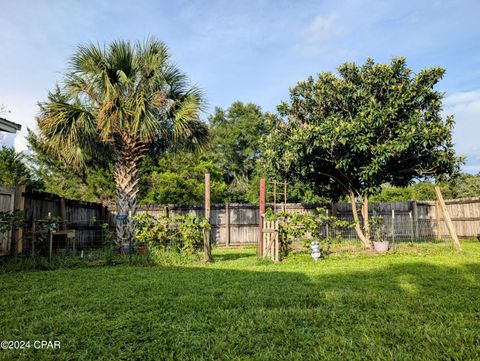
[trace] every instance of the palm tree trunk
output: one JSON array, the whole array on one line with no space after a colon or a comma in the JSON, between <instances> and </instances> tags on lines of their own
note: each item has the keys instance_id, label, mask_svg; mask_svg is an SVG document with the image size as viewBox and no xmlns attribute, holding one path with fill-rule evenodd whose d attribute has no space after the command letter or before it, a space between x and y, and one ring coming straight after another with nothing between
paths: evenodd
<instances>
[{"instance_id":1,"label":"palm tree trunk","mask_svg":"<svg viewBox=\"0 0 480 361\"><path fill-rule=\"evenodd\" d=\"M133 219L137 211L137 199L139 188L138 169L142 159L146 151L146 147L142 143L136 142L126 137L122 137L122 145L119 150L115 173L116 193L116 207L117 215L120 214L127 216L126 221L121 221L117 220L116 226L117 244L122 245L127 245L131 242L135 242L135 227Z\"/></svg>"}]
</instances>

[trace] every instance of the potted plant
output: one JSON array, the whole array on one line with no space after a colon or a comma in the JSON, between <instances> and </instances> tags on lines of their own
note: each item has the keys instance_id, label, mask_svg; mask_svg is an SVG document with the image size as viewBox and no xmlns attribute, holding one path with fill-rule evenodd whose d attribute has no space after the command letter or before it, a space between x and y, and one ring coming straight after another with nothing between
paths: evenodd
<instances>
[{"instance_id":1,"label":"potted plant","mask_svg":"<svg viewBox=\"0 0 480 361\"><path fill-rule=\"evenodd\" d=\"M373 242L374 248L377 252L382 253L388 251L389 245L389 241L385 240L384 234L384 228L383 217L375 214L371 219L370 224L371 230L373 237Z\"/></svg>"}]
</instances>

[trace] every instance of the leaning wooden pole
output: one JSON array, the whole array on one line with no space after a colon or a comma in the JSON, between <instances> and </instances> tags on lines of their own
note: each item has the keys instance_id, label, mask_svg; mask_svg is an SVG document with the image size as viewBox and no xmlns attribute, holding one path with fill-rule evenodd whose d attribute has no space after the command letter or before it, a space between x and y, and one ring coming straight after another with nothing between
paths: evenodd
<instances>
[{"instance_id":1,"label":"leaning wooden pole","mask_svg":"<svg viewBox=\"0 0 480 361\"><path fill-rule=\"evenodd\" d=\"M436 196L445 220L448 229L453 242L454 247L458 250L461 250L461 246L458 238L452 221L447 210L446 205L441 192L440 188L437 186L435 186L435 190Z\"/></svg>"},{"instance_id":2,"label":"leaning wooden pole","mask_svg":"<svg viewBox=\"0 0 480 361\"><path fill-rule=\"evenodd\" d=\"M210 221L211 223L210 216L211 211L210 192L210 174L205 174L205 197L204 199L205 217L210 225ZM211 233L210 229L205 231L204 240L204 258L205 262L209 262L212 260L211 251Z\"/></svg>"},{"instance_id":3,"label":"leaning wooden pole","mask_svg":"<svg viewBox=\"0 0 480 361\"><path fill-rule=\"evenodd\" d=\"M266 188L265 180L263 177L260 181L259 198L259 223L258 246L258 250L257 252L259 257L263 257L263 225L265 210L265 186Z\"/></svg>"}]
</instances>

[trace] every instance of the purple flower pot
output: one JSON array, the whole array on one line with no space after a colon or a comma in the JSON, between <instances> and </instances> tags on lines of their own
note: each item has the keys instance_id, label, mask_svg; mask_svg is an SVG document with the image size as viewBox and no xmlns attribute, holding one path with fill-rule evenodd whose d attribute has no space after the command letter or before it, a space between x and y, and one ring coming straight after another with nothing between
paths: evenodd
<instances>
[{"instance_id":1,"label":"purple flower pot","mask_svg":"<svg viewBox=\"0 0 480 361\"><path fill-rule=\"evenodd\" d=\"M387 252L388 250L389 245L389 241L384 241L380 242L374 241L373 244L374 244L374 248L377 252L382 253Z\"/></svg>"}]
</instances>

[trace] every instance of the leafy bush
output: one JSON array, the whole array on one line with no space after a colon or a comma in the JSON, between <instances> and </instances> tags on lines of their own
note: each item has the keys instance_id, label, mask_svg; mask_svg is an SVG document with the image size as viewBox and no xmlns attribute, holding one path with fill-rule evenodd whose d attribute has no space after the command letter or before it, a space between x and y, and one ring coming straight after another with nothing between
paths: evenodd
<instances>
[{"instance_id":1,"label":"leafy bush","mask_svg":"<svg viewBox=\"0 0 480 361\"><path fill-rule=\"evenodd\" d=\"M192 254L202 247L205 232L211 228L206 218L191 215L168 217L170 216L163 216L155 217L149 214L140 214L135 216L136 226L136 237L139 242L147 245L149 249L176 250L188 254Z\"/></svg>"},{"instance_id":2,"label":"leafy bush","mask_svg":"<svg viewBox=\"0 0 480 361\"><path fill-rule=\"evenodd\" d=\"M302 242L305 248L309 247L312 241L316 240L320 242L323 253L328 250L330 243L337 239L335 232L332 232L334 236L328 235L323 235L322 228L328 225L333 230L340 228L351 227L350 223L344 220L340 220L333 216L329 216L324 208L317 208L315 213L307 212L281 212L275 213L270 209L267 210L265 215L268 220L279 220L280 250L282 257L288 256L293 241L298 241Z\"/></svg>"},{"instance_id":3,"label":"leafy bush","mask_svg":"<svg viewBox=\"0 0 480 361\"><path fill-rule=\"evenodd\" d=\"M24 222L24 212L22 211L17 210L15 211L0 212L0 232L4 232L17 229L22 227Z\"/></svg>"},{"instance_id":4,"label":"leafy bush","mask_svg":"<svg viewBox=\"0 0 480 361\"><path fill-rule=\"evenodd\" d=\"M373 240L380 242L384 240L385 238L385 233L384 220L382 216L376 214L370 218L370 231L373 237Z\"/></svg>"}]
</instances>

